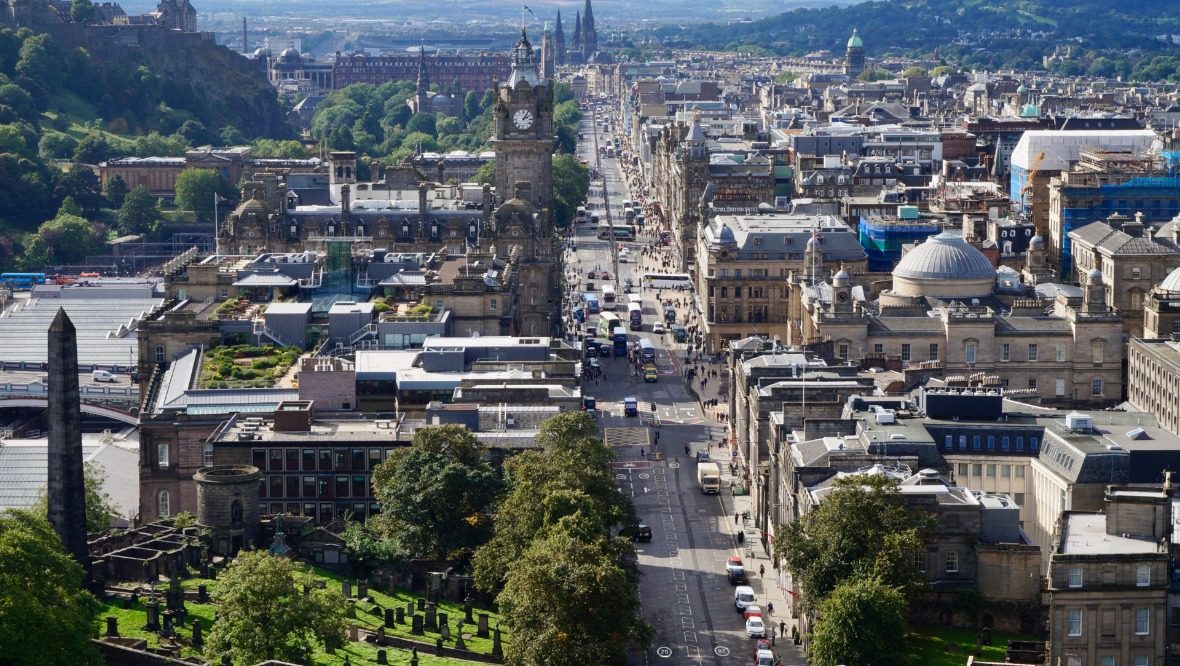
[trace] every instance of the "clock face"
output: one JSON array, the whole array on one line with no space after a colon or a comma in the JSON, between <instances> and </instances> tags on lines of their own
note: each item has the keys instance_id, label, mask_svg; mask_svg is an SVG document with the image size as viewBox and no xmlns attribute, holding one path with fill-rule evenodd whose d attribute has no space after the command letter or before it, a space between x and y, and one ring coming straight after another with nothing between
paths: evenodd
<instances>
[{"instance_id":1,"label":"clock face","mask_svg":"<svg viewBox=\"0 0 1180 666\"><path fill-rule=\"evenodd\" d=\"M534 121L533 113L527 109L520 109L513 114L513 123L516 128L523 130L530 128Z\"/></svg>"},{"instance_id":2,"label":"clock face","mask_svg":"<svg viewBox=\"0 0 1180 666\"><path fill-rule=\"evenodd\" d=\"M845 292L840 292L837 296L837 297L840 302L844 302L848 300L848 294Z\"/></svg>"},{"instance_id":3,"label":"clock face","mask_svg":"<svg viewBox=\"0 0 1180 666\"><path fill-rule=\"evenodd\" d=\"M455 230L451 230L450 233L450 237L452 237L452 238L457 236L457 232Z\"/></svg>"},{"instance_id":4,"label":"clock face","mask_svg":"<svg viewBox=\"0 0 1180 666\"><path fill-rule=\"evenodd\" d=\"M517 229L513 229L510 234L514 237L519 237L520 233L521 232Z\"/></svg>"}]
</instances>

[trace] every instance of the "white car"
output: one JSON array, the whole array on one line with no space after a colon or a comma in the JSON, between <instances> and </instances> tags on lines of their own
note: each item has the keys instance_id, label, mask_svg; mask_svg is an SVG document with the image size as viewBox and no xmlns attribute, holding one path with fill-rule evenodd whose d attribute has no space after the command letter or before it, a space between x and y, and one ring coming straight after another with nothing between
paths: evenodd
<instances>
[{"instance_id":1,"label":"white car","mask_svg":"<svg viewBox=\"0 0 1180 666\"><path fill-rule=\"evenodd\" d=\"M750 616L746 622L746 629L748 637L753 638L764 638L766 633L765 630L765 626L761 617L757 616Z\"/></svg>"},{"instance_id":2,"label":"white car","mask_svg":"<svg viewBox=\"0 0 1180 666\"><path fill-rule=\"evenodd\" d=\"M756 656L757 659L756 666L774 666L775 662L775 657L772 651L768 650L758 650Z\"/></svg>"},{"instance_id":3,"label":"white car","mask_svg":"<svg viewBox=\"0 0 1180 666\"><path fill-rule=\"evenodd\" d=\"M666 332L665 326L661 323L654 323L652 329L653 334L662 334Z\"/></svg>"}]
</instances>

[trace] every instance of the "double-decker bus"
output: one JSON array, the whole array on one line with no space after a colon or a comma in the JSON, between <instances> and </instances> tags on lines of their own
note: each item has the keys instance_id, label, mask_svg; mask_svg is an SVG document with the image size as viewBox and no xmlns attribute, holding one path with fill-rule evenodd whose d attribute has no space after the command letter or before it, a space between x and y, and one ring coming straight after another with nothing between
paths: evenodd
<instances>
[{"instance_id":1,"label":"double-decker bus","mask_svg":"<svg viewBox=\"0 0 1180 666\"><path fill-rule=\"evenodd\" d=\"M599 313L601 309L598 297L594 294L586 294L584 298L586 313L591 314Z\"/></svg>"},{"instance_id":2,"label":"double-decker bus","mask_svg":"<svg viewBox=\"0 0 1180 666\"><path fill-rule=\"evenodd\" d=\"M609 284L604 284L601 288L603 308L612 310L615 308L616 298L616 292L614 286Z\"/></svg>"},{"instance_id":3,"label":"double-decker bus","mask_svg":"<svg viewBox=\"0 0 1180 666\"><path fill-rule=\"evenodd\" d=\"M627 225L607 225L603 224L598 226L598 238L604 240L613 238L620 241L633 241L635 238L635 230L633 226Z\"/></svg>"},{"instance_id":4,"label":"double-decker bus","mask_svg":"<svg viewBox=\"0 0 1180 666\"><path fill-rule=\"evenodd\" d=\"M621 321L618 315L617 315L612 312L604 312L599 315L599 328L603 333L604 337L610 337L615 327L621 326Z\"/></svg>"},{"instance_id":5,"label":"double-decker bus","mask_svg":"<svg viewBox=\"0 0 1180 666\"><path fill-rule=\"evenodd\" d=\"M635 302L631 302L628 307L628 323L630 330L635 331L642 330L642 304Z\"/></svg>"},{"instance_id":6,"label":"double-decker bus","mask_svg":"<svg viewBox=\"0 0 1180 666\"><path fill-rule=\"evenodd\" d=\"M616 356L626 356L628 339L626 329L621 326L617 326L612 329L611 337L613 344L613 354Z\"/></svg>"},{"instance_id":7,"label":"double-decker bus","mask_svg":"<svg viewBox=\"0 0 1180 666\"><path fill-rule=\"evenodd\" d=\"M0 276L0 283L5 283L16 289L31 289L34 285L46 284L46 275L43 273L2 273Z\"/></svg>"},{"instance_id":8,"label":"double-decker bus","mask_svg":"<svg viewBox=\"0 0 1180 666\"><path fill-rule=\"evenodd\" d=\"M654 363L656 358L656 350L652 342L647 338L641 338L638 342L639 353L641 360L645 363Z\"/></svg>"}]
</instances>

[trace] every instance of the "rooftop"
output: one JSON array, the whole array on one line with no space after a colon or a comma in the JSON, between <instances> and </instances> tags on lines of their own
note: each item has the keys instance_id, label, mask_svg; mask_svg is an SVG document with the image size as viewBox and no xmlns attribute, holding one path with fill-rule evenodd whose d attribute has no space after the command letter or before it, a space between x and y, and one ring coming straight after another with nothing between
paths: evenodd
<instances>
[{"instance_id":1,"label":"rooftop","mask_svg":"<svg viewBox=\"0 0 1180 666\"><path fill-rule=\"evenodd\" d=\"M1155 542L1148 538L1112 535L1106 533L1106 515L1102 513L1088 513L1066 512L1063 517L1062 530L1059 553L1065 555L1105 555L1128 554L1154 554L1160 552Z\"/></svg>"}]
</instances>

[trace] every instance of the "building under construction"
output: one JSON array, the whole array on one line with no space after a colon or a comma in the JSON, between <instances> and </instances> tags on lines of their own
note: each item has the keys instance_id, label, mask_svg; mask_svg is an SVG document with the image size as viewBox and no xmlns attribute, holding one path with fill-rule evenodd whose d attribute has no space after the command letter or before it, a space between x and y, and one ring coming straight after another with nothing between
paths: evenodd
<instances>
[{"instance_id":1,"label":"building under construction","mask_svg":"<svg viewBox=\"0 0 1180 666\"><path fill-rule=\"evenodd\" d=\"M1072 261L1069 231L1117 214L1132 218L1142 212L1144 222L1150 226L1158 226L1180 214L1180 174L1169 170L1163 155L1158 152L1130 149L1115 149L1084 145L1078 152L1078 158L1073 167L1051 180L1049 190L1051 229L1060 229L1062 244L1060 258L1064 277L1069 278Z\"/></svg>"},{"instance_id":2,"label":"building under construction","mask_svg":"<svg viewBox=\"0 0 1180 666\"><path fill-rule=\"evenodd\" d=\"M903 246L923 241L930 236L940 233L948 223L946 218L921 213L917 206L898 206L898 215L872 215L867 218L861 216L858 227L859 241L868 256L868 271L873 272L890 272L901 258Z\"/></svg>"}]
</instances>

